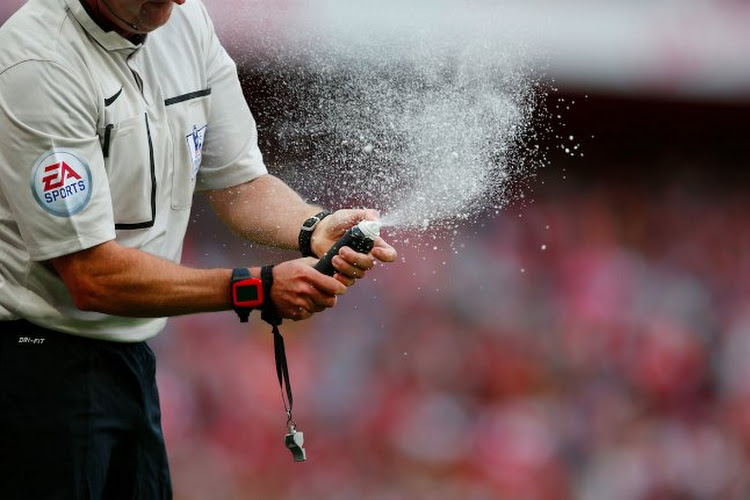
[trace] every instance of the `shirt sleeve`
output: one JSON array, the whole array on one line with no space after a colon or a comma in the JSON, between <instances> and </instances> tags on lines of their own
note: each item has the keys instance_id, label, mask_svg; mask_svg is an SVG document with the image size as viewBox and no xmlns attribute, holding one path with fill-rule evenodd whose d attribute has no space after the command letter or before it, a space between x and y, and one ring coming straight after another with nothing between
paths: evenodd
<instances>
[{"instance_id":1,"label":"shirt sleeve","mask_svg":"<svg viewBox=\"0 0 750 500\"><path fill-rule=\"evenodd\" d=\"M75 75L57 62L33 60L20 63L0 74L0 126L5 140L0 150L0 171L3 177L2 191L31 259L41 261L82 250L115 238L111 199L100 145L96 132L97 110L85 75Z\"/></svg>"},{"instance_id":2,"label":"shirt sleeve","mask_svg":"<svg viewBox=\"0 0 750 500\"><path fill-rule=\"evenodd\" d=\"M203 158L197 181L196 190L216 189L237 185L255 178L267 172L258 143L258 137L256 123L243 95L237 72L236 65L220 43L205 9L201 3L205 22L207 26L206 61L208 84L212 91L212 99L208 125L203 148Z\"/></svg>"}]
</instances>

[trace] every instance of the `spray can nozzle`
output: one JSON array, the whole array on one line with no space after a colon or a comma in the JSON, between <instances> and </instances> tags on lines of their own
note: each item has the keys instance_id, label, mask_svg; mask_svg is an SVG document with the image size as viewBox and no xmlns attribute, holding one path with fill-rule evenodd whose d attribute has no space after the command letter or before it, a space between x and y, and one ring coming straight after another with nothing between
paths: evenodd
<instances>
[{"instance_id":1,"label":"spray can nozzle","mask_svg":"<svg viewBox=\"0 0 750 500\"><path fill-rule=\"evenodd\" d=\"M354 227L359 229L367 238L374 241L378 237L380 233L380 229L382 225L380 221L374 220L364 220L360 222Z\"/></svg>"}]
</instances>

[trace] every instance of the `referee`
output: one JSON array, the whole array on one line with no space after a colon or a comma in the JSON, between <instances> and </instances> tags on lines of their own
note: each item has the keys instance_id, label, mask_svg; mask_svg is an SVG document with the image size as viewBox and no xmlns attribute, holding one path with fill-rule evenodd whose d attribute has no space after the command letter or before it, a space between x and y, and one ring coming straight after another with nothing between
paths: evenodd
<instances>
[{"instance_id":1,"label":"referee","mask_svg":"<svg viewBox=\"0 0 750 500\"><path fill-rule=\"evenodd\" d=\"M212 23L201 0L30 0L0 28L0 499L169 499L172 495L155 380L154 355L145 342L163 330L167 316L234 309L243 318L253 309L275 310L280 317L301 320L336 304L336 298L379 261L393 262L397 252L380 238L369 255L343 248L333 262L338 272L333 278L316 272L312 266L344 231L360 220L377 218L373 210L340 210L331 214L307 203L280 180L268 174L258 147L255 121L243 97L235 65L217 39ZM264 267L239 263L232 269L194 269L178 264L195 191L203 192L222 221L233 231L253 242L302 251L303 258Z\"/></svg>"}]
</instances>

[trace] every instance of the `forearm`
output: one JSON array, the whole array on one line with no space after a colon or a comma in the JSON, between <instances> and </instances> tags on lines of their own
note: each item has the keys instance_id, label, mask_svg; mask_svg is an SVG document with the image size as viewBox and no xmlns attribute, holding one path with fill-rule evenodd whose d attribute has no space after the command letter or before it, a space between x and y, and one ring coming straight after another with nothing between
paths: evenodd
<instances>
[{"instance_id":1,"label":"forearm","mask_svg":"<svg viewBox=\"0 0 750 500\"><path fill-rule=\"evenodd\" d=\"M306 203L297 193L276 177L267 174L247 183L235 187L211 191L207 193L212 206L224 224L242 237L260 244L273 246L286 249L297 249L299 232L303 221L321 210L317 206Z\"/></svg>"},{"instance_id":2,"label":"forearm","mask_svg":"<svg viewBox=\"0 0 750 500\"><path fill-rule=\"evenodd\" d=\"M131 317L159 317L202 312L230 309L229 288L231 269L196 269L176 264L141 251L125 247L112 241L80 252L54 259L52 265L68 288L78 309Z\"/></svg>"}]
</instances>

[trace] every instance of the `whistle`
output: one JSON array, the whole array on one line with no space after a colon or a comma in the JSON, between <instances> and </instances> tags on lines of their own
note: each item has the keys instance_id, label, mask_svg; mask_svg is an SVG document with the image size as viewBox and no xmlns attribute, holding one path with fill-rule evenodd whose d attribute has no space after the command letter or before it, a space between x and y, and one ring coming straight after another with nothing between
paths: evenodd
<instances>
[{"instance_id":1,"label":"whistle","mask_svg":"<svg viewBox=\"0 0 750 500\"><path fill-rule=\"evenodd\" d=\"M304 437L303 432L298 432L294 427L290 427L290 433L285 436L285 444L292 454L295 462L301 462L306 461L306 452L303 447L304 443Z\"/></svg>"}]
</instances>

